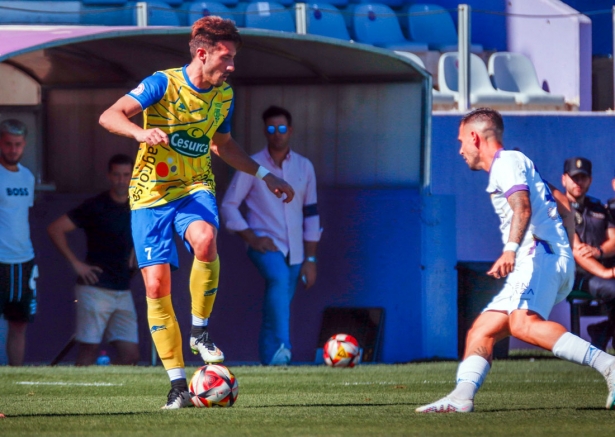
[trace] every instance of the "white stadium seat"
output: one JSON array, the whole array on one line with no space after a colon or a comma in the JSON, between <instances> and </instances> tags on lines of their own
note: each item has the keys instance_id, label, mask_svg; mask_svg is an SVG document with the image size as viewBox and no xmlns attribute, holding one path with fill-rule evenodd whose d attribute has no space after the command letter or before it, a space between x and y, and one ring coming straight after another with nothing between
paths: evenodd
<instances>
[{"instance_id":1,"label":"white stadium seat","mask_svg":"<svg viewBox=\"0 0 615 437\"><path fill-rule=\"evenodd\" d=\"M476 54L470 54L470 102L472 106L488 106L503 109L515 109L517 106L514 93L496 90L491 83L486 65ZM457 102L459 97L458 88L458 52L449 52L441 55L438 65L438 82L440 91L444 94L452 95Z\"/></svg>"},{"instance_id":2,"label":"white stadium seat","mask_svg":"<svg viewBox=\"0 0 615 437\"><path fill-rule=\"evenodd\" d=\"M488 66L489 73L497 89L515 93L516 102L525 109L565 109L565 99L563 95L553 95L542 89L538 80L536 72L530 59L520 53L501 52L490 55Z\"/></svg>"}]
</instances>

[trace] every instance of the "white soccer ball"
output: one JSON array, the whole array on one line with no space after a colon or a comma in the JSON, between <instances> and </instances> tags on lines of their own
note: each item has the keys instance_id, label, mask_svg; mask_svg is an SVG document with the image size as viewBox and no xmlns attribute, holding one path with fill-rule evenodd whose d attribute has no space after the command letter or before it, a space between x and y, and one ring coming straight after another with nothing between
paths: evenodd
<instances>
[{"instance_id":1,"label":"white soccer ball","mask_svg":"<svg viewBox=\"0 0 615 437\"><path fill-rule=\"evenodd\" d=\"M360 356L360 349L357 340L351 335L341 333L333 336L325 343L323 350L323 356L326 364L333 367L354 367L359 362Z\"/></svg>"},{"instance_id":2,"label":"white soccer ball","mask_svg":"<svg viewBox=\"0 0 615 437\"><path fill-rule=\"evenodd\" d=\"M221 407L231 407L236 401L238 394L238 381L232 372L226 366L210 364L199 368L192 377L190 382L189 389L192 403L197 407L204 407L208 408L216 406Z\"/></svg>"}]
</instances>

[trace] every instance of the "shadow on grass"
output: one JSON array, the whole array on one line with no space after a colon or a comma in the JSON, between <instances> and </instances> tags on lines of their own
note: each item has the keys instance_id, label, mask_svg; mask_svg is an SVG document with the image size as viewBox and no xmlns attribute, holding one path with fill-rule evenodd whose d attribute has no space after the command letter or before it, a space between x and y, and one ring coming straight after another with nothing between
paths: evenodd
<instances>
[{"instance_id":1,"label":"shadow on grass","mask_svg":"<svg viewBox=\"0 0 615 437\"><path fill-rule=\"evenodd\" d=\"M326 407L331 408L344 407L379 407L402 406L419 406L423 404L417 403L405 403L399 402L397 403L356 403L334 404L282 404L260 405L241 407L247 409L275 408L317 407L319 408Z\"/></svg>"},{"instance_id":2,"label":"shadow on grass","mask_svg":"<svg viewBox=\"0 0 615 437\"><path fill-rule=\"evenodd\" d=\"M565 407L538 407L526 408L522 407L518 408L494 409L484 410L481 409L473 411L476 413L498 413L509 412L532 411L545 411L564 410L587 411L603 411L607 412L610 411L603 407Z\"/></svg>"},{"instance_id":3,"label":"shadow on grass","mask_svg":"<svg viewBox=\"0 0 615 437\"><path fill-rule=\"evenodd\" d=\"M6 419L15 418L34 417L69 417L110 416L129 416L148 415L153 413L155 411L144 411L142 412L121 412L99 413L54 413L32 414L5 414Z\"/></svg>"}]
</instances>

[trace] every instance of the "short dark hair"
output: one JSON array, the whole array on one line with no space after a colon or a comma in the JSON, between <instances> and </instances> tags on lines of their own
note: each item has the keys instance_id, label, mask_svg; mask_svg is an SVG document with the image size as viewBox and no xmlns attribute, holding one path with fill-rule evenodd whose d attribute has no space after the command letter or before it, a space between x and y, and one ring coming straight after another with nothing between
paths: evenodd
<instances>
[{"instance_id":1,"label":"short dark hair","mask_svg":"<svg viewBox=\"0 0 615 437\"><path fill-rule=\"evenodd\" d=\"M478 108L463 116L460 122L460 126L466 124L477 122L488 122L492 127L488 130L492 130L497 140L502 142L504 127L503 118L499 112L490 108Z\"/></svg>"},{"instance_id":2,"label":"short dark hair","mask_svg":"<svg viewBox=\"0 0 615 437\"><path fill-rule=\"evenodd\" d=\"M230 41L236 44L237 50L242 44L242 39L237 28L232 20L222 18L218 16L211 15L201 18L192 24L191 39L189 43L191 56L194 58L197 48L204 48L207 50L213 48L218 42L225 41Z\"/></svg>"},{"instance_id":3,"label":"short dark hair","mask_svg":"<svg viewBox=\"0 0 615 437\"><path fill-rule=\"evenodd\" d=\"M128 156L129 155L121 154L117 154L112 156L108 162L108 170L109 174L111 172L114 165L130 165L132 168L134 165L133 159Z\"/></svg>"},{"instance_id":4,"label":"short dark hair","mask_svg":"<svg viewBox=\"0 0 615 437\"><path fill-rule=\"evenodd\" d=\"M267 119L281 115L286 117L289 127L292 126L292 117L289 111L281 107L276 106L272 105L263 112L262 117L264 123Z\"/></svg>"},{"instance_id":5,"label":"short dark hair","mask_svg":"<svg viewBox=\"0 0 615 437\"><path fill-rule=\"evenodd\" d=\"M26 124L19 120L15 119L6 119L0 123L0 135L6 133L12 135L22 136L25 138L27 135L27 128Z\"/></svg>"}]
</instances>

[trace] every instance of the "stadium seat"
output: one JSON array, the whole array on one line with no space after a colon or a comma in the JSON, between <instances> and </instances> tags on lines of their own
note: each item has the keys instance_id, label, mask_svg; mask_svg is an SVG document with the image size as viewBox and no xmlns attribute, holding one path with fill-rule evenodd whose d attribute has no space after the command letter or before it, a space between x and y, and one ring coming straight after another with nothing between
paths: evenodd
<instances>
[{"instance_id":1,"label":"stadium seat","mask_svg":"<svg viewBox=\"0 0 615 437\"><path fill-rule=\"evenodd\" d=\"M100 9L103 9L103 6L122 6L127 4L127 0L81 0L82 4L85 5L95 5L100 7Z\"/></svg>"},{"instance_id":2,"label":"stadium seat","mask_svg":"<svg viewBox=\"0 0 615 437\"><path fill-rule=\"evenodd\" d=\"M294 0L280 0L276 2L280 4L283 6L288 8L288 7L296 5ZM260 0L245 0L248 4L251 3L256 3ZM300 2L300 0L297 0L297 2Z\"/></svg>"},{"instance_id":3,"label":"stadium seat","mask_svg":"<svg viewBox=\"0 0 615 437\"><path fill-rule=\"evenodd\" d=\"M309 3L307 6L307 33L346 40L351 40L343 17L340 11L335 7L328 3Z\"/></svg>"},{"instance_id":4,"label":"stadium seat","mask_svg":"<svg viewBox=\"0 0 615 437\"><path fill-rule=\"evenodd\" d=\"M176 10L168 5L170 4L159 1L148 1L148 25L155 26L178 26L182 25L179 15ZM135 13L136 15L136 8Z\"/></svg>"},{"instance_id":5,"label":"stadium seat","mask_svg":"<svg viewBox=\"0 0 615 437\"><path fill-rule=\"evenodd\" d=\"M113 26L136 25L136 2L130 2L121 7L109 5L83 5L80 24L89 25L104 25Z\"/></svg>"},{"instance_id":6,"label":"stadium seat","mask_svg":"<svg viewBox=\"0 0 615 437\"><path fill-rule=\"evenodd\" d=\"M234 7L229 9L233 15L235 23L239 27L245 27L245 20L247 7L249 3L245 2L240 2Z\"/></svg>"},{"instance_id":7,"label":"stadium seat","mask_svg":"<svg viewBox=\"0 0 615 437\"><path fill-rule=\"evenodd\" d=\"M222 4L228 8L230 8L234 7L238 5L238 0L217 0L216 2ZM189 1L191 0L187 0L185 1Z\"/></svg>"},{"instance_id":8,"label":"stadium seat","mask_svg":"<svg viewBox=\"0 0 615 437\"><path fill-rule=\"evenodd\" d=\"M435 50L443 52L458 51L458 37L454 22L449 12L440 6L431 4L413 4L404 9L403 13L400 14L402 27L406 29L409 37L412 40L428 44L430 50ZM470 51L474 53L481 53L483 50L483 46L476 44L471 44Z\"/></svg>"},{"instance_id":9,"label":"stadium seat","mask_svg":"<svg viewBox=\"0 0 615 437\"><path fill-rule=\"evenodd\" d=\"M450 94L444 94L434 88L432 91L432 102L435 109L453 109L455 105L455 100L454 95ZM417 55L413 53L400 51L395 51L395 53L401 56L405 57L410 60L423 69L426 69L424 64L421 58Z\"/></svg>"},{"instance_id":10,"label":"stadium seat","mask_svg":"<svg viewBox=\"0 0 615 437\"><path fill-rule=\"evenodd\" d=\"M0 1L0 24L79 24L82 5L80 1L56 1L52 2L40 1Z\"/></svg>"},{"instance_id":11,"label":"stadium seat","mask_svg":"<svg viewBox=\"0 0 615 437\"><path fill-rule=\"evenodd\" d=\"M283 7L282 4L275 2L256 2L247 4L245 19L245 27L290 32L295 32L296 29L291 12Z\"/></svg>"},{"instance_id":12,"label":"stadium seat","mask_svg":"<svg viewBox=\"0 0 615 437\"><path fill-rule=\"evenodd\" d=\"M355 39L360 42L394 50L409 51L428 51L427 44L408 41L403 35L398 21L396 15L390 7L382 4L372 3L362 4L354 5L353 20L353 27Z\"/></svg>"},{"instance_id":13,"label":"stadium seat","mask_svg":"<svg viewBox=\"0 0 615 437\"><path fill-rule=\"evenodd\" d=\"M234 15L230 12L229 8L221 3L217 2L203 1L204 2L185 3L183 9L188 9L187 25L188 25L203 17L211 15L216 15L226 19L234 20L235 19Z\"/></svg>"},{"instance_id":14,"label":"stadium seat","mask_svg":"<svg viewBox=\"0 0 615 437\"><path fill-rule=\"evenodd\" d=\"M479 56L470 53L470 102L472 106L479 105L506 107L512 109L516 106L515 95L512 93L496 90L491 83L486 66ZM440 91L445 94L450 94L454 96L456 101L458 101L458 52L450 52L441 54L438 65L438 82Z\"/></svg>"},{"instance_id":15,"label":"stadium seat","mask_svg":"<svg viewBox=\"0 0 615 437\"><path fill-rule=\"evenodd\" d=\"M349 1L347 0L332 0L327 3L339 8L345 8L347 5L348 7Z\"/></svg>"},{"instance_id":16,"label":"stadium seat","mask_svg":"<svg viewBox=\"0 0 615 437\"><path fill-rule=\"evenodd\" d=\"M409 2L405 0L379 0L378 3L381 4L388 6L392 8L399 8ZM372 0L349 0L350 3L371 3Z\"/></svg>"},{"instance_id":17,"label":"stadium seat","mask_svg":"<svg viewBox=\"0 0 615 437\"><path fill-rule=\"evenodd\" d=\"M550 108L559 109L565 109L565 98L561 95L554 95L547 92L542 89L537 78L536 72L530 59L520 53L501 52L492 54L489 59L488 68L489 73L497 89L515 93L516 102L527 109L536 108L546 109Z\"/></svg>"}]
</instances>

